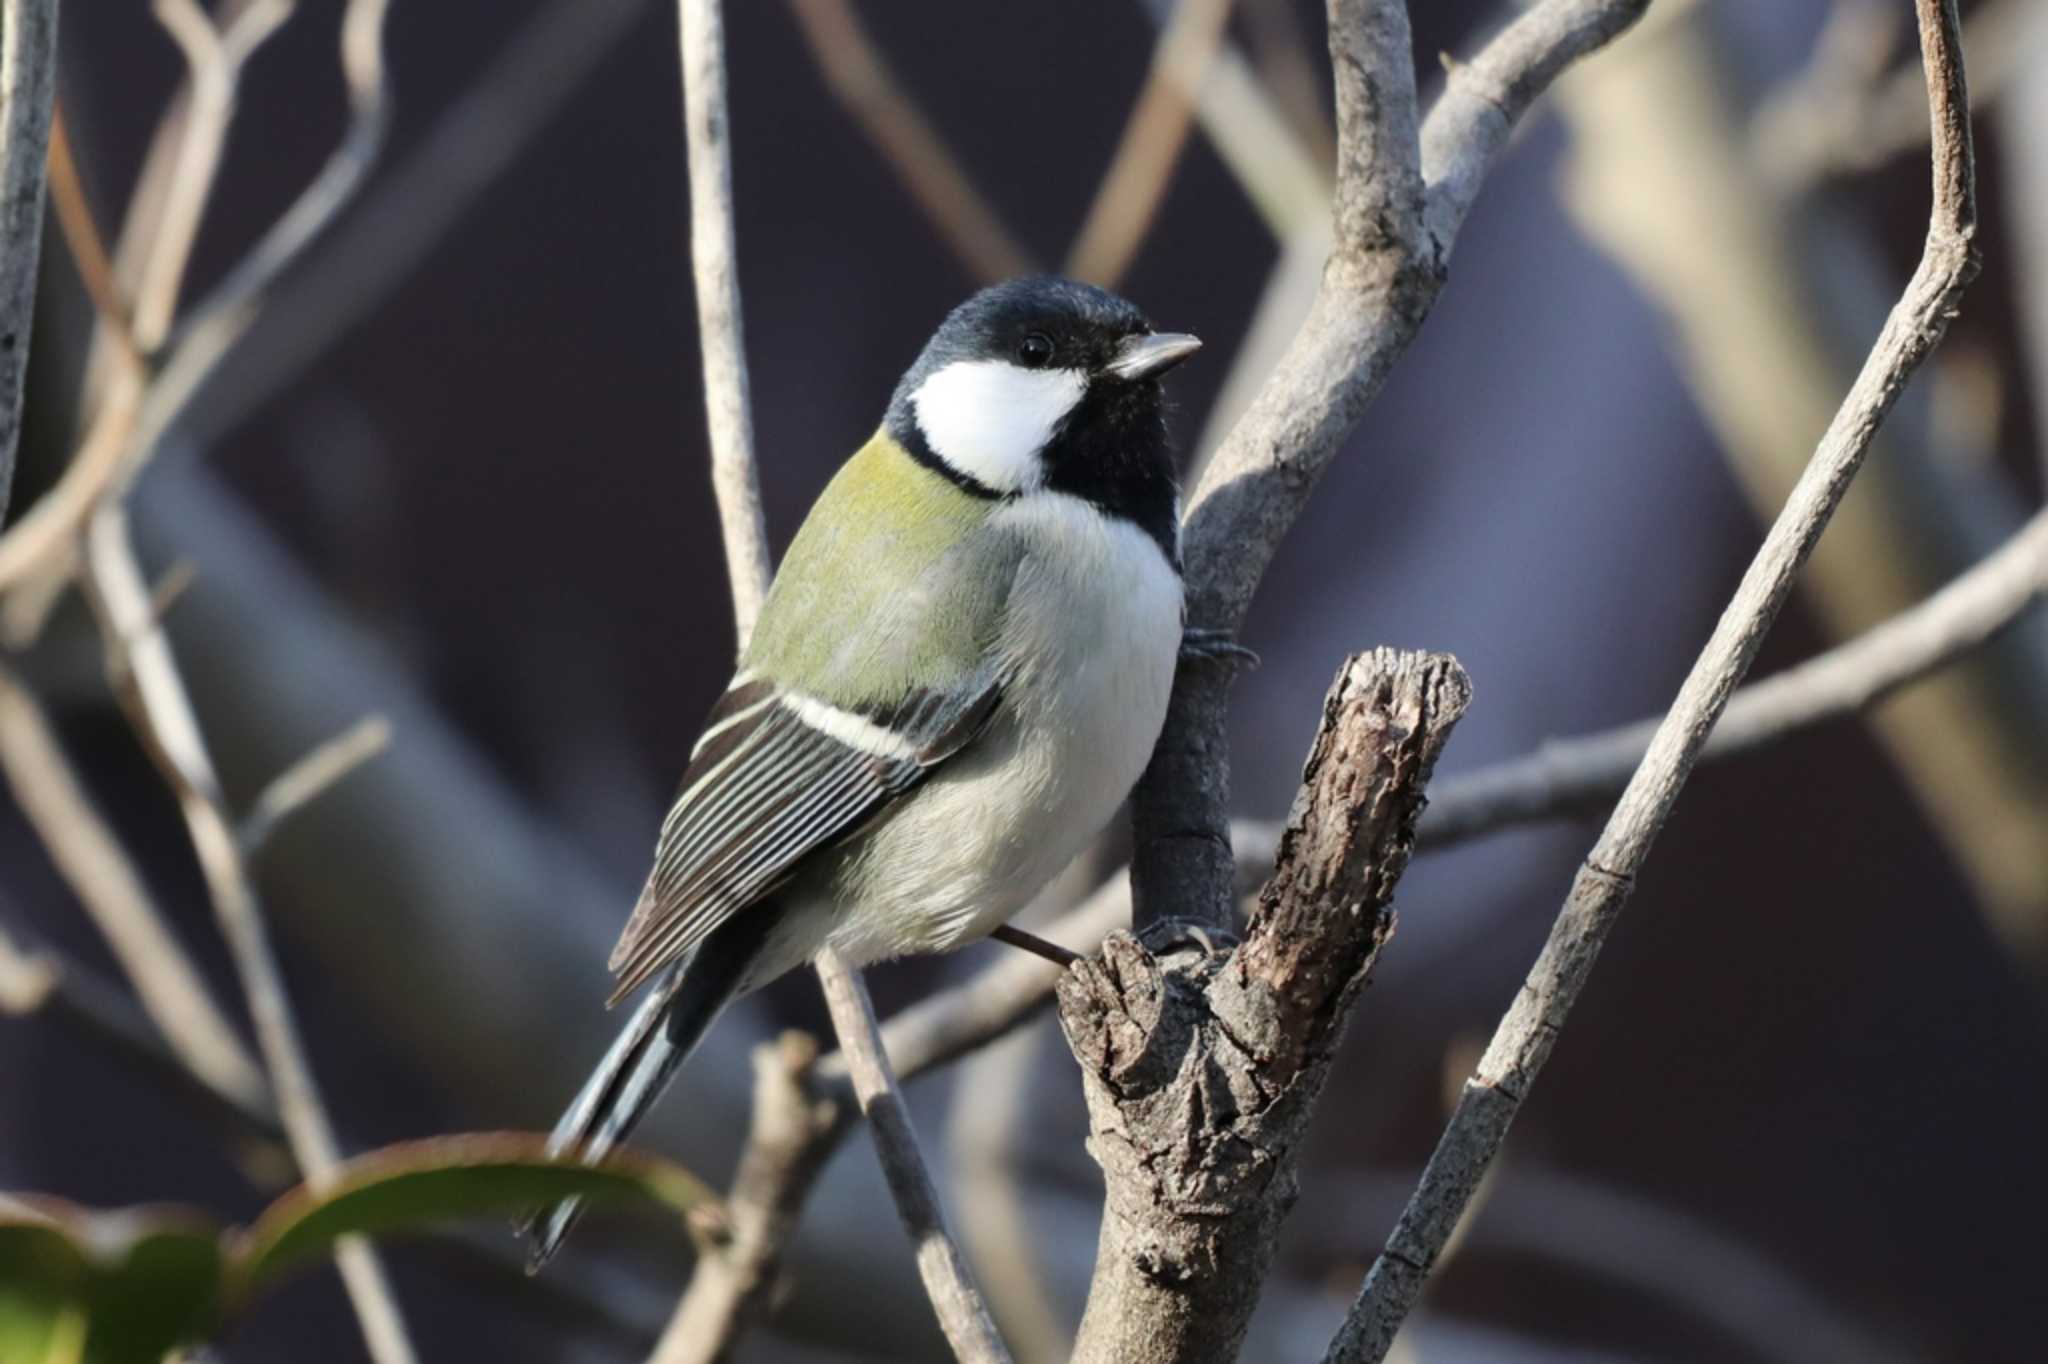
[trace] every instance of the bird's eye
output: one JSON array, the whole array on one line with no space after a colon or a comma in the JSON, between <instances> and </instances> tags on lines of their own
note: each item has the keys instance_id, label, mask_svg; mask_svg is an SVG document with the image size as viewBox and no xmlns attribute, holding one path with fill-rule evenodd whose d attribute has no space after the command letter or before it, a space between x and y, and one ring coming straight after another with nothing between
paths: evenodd
<instances>
[{"instance_id":1,"label":"bird's eye","mask_svg":"<svg viewBox=\"0 0 2048 1364\"><path fill-rule=\"evenodd\" d=\"M1019 345L1018 356L1022 366L1034 369L1044 367L1052 359L1054 348L1051 339L1041 333L1034 332L1026 336Z\"/></svg>"}]
</instances>

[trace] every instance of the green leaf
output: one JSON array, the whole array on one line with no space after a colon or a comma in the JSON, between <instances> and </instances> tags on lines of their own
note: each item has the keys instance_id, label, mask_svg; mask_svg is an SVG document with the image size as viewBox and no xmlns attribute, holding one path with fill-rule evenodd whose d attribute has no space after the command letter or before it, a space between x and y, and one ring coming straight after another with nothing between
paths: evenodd
<instances>
[{"instance_id":1,"label":"green leaf","mask_svg":"<svg viewBox=\"0 0 2048 1364\"><path fill-rule=\"evenodd\" d=\"M488 1216L518 1216L572 1196L598 1202L638 1197L655 1199L682 1213L716 1206L716 1196L680 1166L636 1153L618 1152L597 1168L547 1154L545 1139L531 1134L495 1133L436 1138L388 1147L346 1163L335 1182L318 1195L303 1186L275 1202L234 1247L230 1300L242 1303L290 1270L329 1252L339 1237L419 1230L438 1222Z\"/></svg>"},{"instance_id":2,"label":"green leaf","mask_svg":"<svg viewBox=\"0 0 2048 1364\"><path fill-rule=\"evenodd\" d=\"M218 1228L198 1215L184 1210L146 1208L116 1213L95 1213L47 1200L33 1206L29 1216L0 1220L0 1364L153 1364L176 1345L198 1338L217 1321L222 1264Z\"/></svg>"}]
</instances>

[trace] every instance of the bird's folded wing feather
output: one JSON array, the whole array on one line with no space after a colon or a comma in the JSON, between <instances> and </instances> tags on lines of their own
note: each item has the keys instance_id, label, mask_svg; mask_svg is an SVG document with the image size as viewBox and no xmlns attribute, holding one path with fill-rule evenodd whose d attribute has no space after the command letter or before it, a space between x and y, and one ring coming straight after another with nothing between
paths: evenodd
<instances>
[{"instance_id":1,"label":"bird's folded wing feather","mask_svg":"<svg viewBox=\"0 0 2048 1364\"><path fill-rule=\"evenodd\" d=\"M999 702L999 684L990 668L945 691L917 690L886 708L849 709L784 689L766 677L740 672L716 706L688 764L677 799L663 823L653 874L611 958L616 1003L686 953L733 914L773 892L805 854L851 832L973 738L989 720Z\"/></svg>"}]
</instances>

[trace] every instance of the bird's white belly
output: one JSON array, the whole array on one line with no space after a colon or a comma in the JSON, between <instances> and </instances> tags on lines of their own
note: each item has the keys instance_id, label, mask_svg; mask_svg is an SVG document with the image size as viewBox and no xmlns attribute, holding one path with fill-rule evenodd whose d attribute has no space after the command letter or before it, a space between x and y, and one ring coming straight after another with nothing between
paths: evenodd
<instances>
[{"instance_id":1,"label":"bird's white belly","mask_svg":"<svg viewBox=\"0 0 2048 1364\"><path fill-rule=\"evenodd\" d=\"M827 941L855 964L911 953L943 951L984 935L1015 913L1068 863L1110 819L1144 769L1163 723L1181 637L1181 583L1158 546L1137 528L1065 495L1041 494L1007 505L996 517L1016 519L1030 546L1009 602L1002 646L1013 671L988 734L935 772L868 834L853 841L833 872L829 893L802 894L785 921L787 935L772 956L800 961Z\"/></svg>"}]
</instances>

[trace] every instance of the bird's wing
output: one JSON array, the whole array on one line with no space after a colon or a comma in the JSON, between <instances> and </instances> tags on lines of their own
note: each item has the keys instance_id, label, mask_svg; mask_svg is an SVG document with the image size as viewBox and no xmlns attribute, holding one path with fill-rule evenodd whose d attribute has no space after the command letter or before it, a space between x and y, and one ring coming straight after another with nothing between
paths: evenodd
<instances>
[{"instance_id":1,"label":"bird's wing","mask_svg":"<svg viewBox=\"0 0 2048 1364\"><path fill-rule=\"evenodd\" d=\"M1000 686L992 667L946 691L915 691L887 709L862 713L783 689L767 678L740 672L714 709L685 771L680 791L662 826L654 872L609 962L617 981L613 1002L627 996L737 912L773 891L805 854L853 831L981 732L999 704Z\"/></svg>"}]
</instances>

